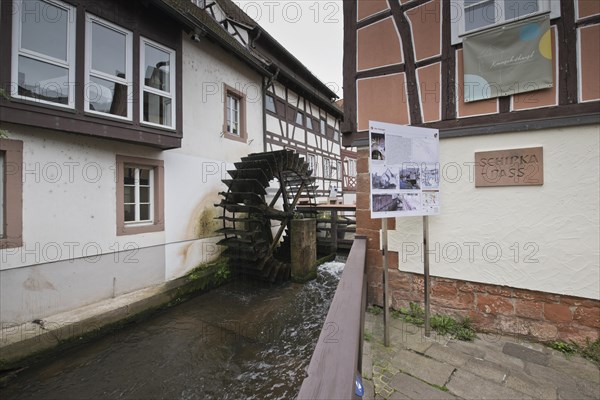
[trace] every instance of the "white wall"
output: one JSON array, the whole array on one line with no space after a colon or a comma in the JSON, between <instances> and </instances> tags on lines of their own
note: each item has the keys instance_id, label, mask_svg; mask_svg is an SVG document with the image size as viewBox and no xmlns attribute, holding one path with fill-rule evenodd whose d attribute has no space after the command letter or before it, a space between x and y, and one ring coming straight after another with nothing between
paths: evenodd
<instances>
[{"instance_id":1,"label":"white wall","mask_svg":"<svg viewBox=\"0 0 600 400\"><path fill-rule=\"evenodd\" d=\"M23 140L23 248L0 250L0 270L116 252L125 249L131 243L140 248L164 243L164 232L124 236L116 236L116 154L159 159L163 158L161 152L151 148L27 127L8 125L9 138Z\"/></svg>"},{"instance_id":2,"label":"white wall","mask_svg":"<svg viewBox=\"0 0 600 400\"><path fill-rule=\"evenodd\" d=\"M9 138L23 141L23 247L0 250L0 318L1 322L20 323L78 307L164 281L164 250L165 232L123 236L116 236L116 185L115 180L116 154L161 159L163 154L154 149L40 129L12 125L8 125Z\"/></svg>"},{"instance_id":3,"label":"white wall","mask_svg":"<svg viewBox=\"0 0 600 400\"><path fill-rule=\"evenodd\" d=\"M596 299L600 298L600 232L599 195L600 191L599 126L580 127L449 139L441 140L442 196L441 215L430 217L431 275ZM544 158L544 186L474 188L473 168L474 152L537 146L543 146ZM390 250L403 252L400 256L400 270L422 274L421 252L414 247L422 242L422 217L397 218L395 231L389 233Z\"/></svg>"},{"instance_id":4,"label":"white wall","mask_svg":"<svg viewBox=\"0 0 600 400\"><path fill-rule=\"evenodd\" d=\"M231 55L204 41L199 44L185 39L183 46L183 91L184 137L181 149L162 151L153 148L15 125L6 126L12 138L24 141L23 226L23 248L0 250L0 315L2 322L19 323L51 315L182 276L190 270L217 257L222 249L216 244L220 238L213 231L218 227L214 220L220 210L213 205L221 200L217 193L227 189L221 181L235 162L248 153L263 151L262 78ZM116 154L164 160L165 182L165 231L123 236L116 236ZM223 138L221 134L224 119L223 82L247 95L246 107L248 142L243 143Z\"/></svg>"},{"instance_id":5,"label":"white wall","mask_svg":"<svg viewBox=\"0 0 600 400\"><path fill-rule=\"evenodd\" d=\"M263 151L263 129L262 78L230 54L206 41L194 42L184 36L183 51L183 103L184 135L182 148L164 152L165 172L166 270L166 279L172 279L182 275L201 264L211 261L218 256L221 250L216 244L220 238L213 233L215 225L213 218L222 210L213 206L221 200L218 193L227 189L221 180L228 177L227 170L233 168L233 164L248 154ZM248 136L247 144L222 137L224 117L224 83L246 95L246 125Z\"/></svg>"},{"instance_id":6,"label":"white wall","mask_svg":"<svg viewBox=\"0 0 600 400\"><path fill-rule=\"evenodd\" d=\"M182 148L169 151L169 153L181 153L230 162L237 162L242 157L250 153L263 151L263 128L262 79L259 74L251 70L232 55L203 40L199 42L193 42L184 35L183 50L183 100L184 136ZM242 143L221 137L224 119L224 83L246 95L248 143Z\"/></svg>"}]
</instances>

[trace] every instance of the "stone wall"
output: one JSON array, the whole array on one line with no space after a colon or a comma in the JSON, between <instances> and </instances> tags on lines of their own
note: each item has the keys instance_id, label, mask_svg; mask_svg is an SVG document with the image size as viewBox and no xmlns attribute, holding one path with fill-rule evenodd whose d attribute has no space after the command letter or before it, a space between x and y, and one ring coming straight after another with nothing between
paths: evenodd
<instances>
[{"instance_id":1,"label":"stone wall","mask_svg":"<svg viewBox=\"0 0 600 400\"><path fill-rule=\"evenodd\" d=\"M463 318L469 316L477 330L485 332L496 332L510 335L527 337L546 342L557 340L583 342L588 338L593 341L599 337L600 329L600 301L494 285L462 281L444 278L431 277L431 306L432 314L443 314ZM423 275L402 272L394 269L389 271L390 282L389 287L393 309L407 308L411 301L423 305ZM382 269L375 267L370 275L374 279L369 281L370 300L375 304L383 305L383 290L380 277L375 276Z\"/></svg>"},{"instance_id":2,"label":"stone wall","mask_svg":"<svg viewBox=\"0 0 600 400\"><path fill-rule=\"evenodd\" d=\"M594 341L600 335L600 301L515 288L436 277L432 277L431 297L433 313L447 314L460 317L469 317L477 329L486 332L500 332L504 334L528 337L542 341L569 340L584 342L587 337ZM380 248L380 238L381 220L370 218L369 197L368 150L363 149L359 151L357 169L357 234L367 237L367 259L368 303L383 306L382 267L382 258ZM392 266L399 266L398 252L389 252L389 287L393 309L407 307L410 302L423 303L423 275L402 272ZM389 220L388 229L395 230L395 220Z\"/></svg>"}]
</instances>

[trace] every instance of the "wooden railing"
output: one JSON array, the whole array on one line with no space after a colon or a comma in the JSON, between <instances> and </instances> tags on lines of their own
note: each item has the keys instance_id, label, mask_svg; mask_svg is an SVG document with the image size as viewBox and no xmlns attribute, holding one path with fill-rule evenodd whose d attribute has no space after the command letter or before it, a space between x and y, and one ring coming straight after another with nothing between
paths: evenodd
<instances>
[{"instance_id":1,"label":"wooden railing","mask_svg":"<svg viewBox=\"0 0 600 400\"><path fill-rule=\"evenodd\" d=\"M316 207L318 212L317 217L317 240L318 250L320 254L327 254L336 253L340 250L349 251L353 243L356 230L356 205L332 204L334 205L319 205ZM299 212L314 210L309 208L297 207Z\"/></svg>"},{"instance_id":2,"label":"wooden railing","mask_svg":"<svg viewBox=\"0 0 600 400\"><path fill-rule=\"evenodd\" d=\"M307 372L307 376L303 382L298 396L300 400L327 399L355 399L355 380L356 374L361 372L362 358L362 341L364 326L364 312L366 308L366 299L367 283L365 271L366 257L366 237L356 237L354 243L348 256L346 264L310 362Z\"/></svg>"}]
</instances>

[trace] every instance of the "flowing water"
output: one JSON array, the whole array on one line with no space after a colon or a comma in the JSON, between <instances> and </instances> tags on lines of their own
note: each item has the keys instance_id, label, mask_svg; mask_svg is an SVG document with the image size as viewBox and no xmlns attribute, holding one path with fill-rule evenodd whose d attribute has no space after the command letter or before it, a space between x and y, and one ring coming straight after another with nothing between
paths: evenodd
<instances>
[{"instance_id":1,"label":"flowing water","mask_svg":"<svg viewBox=\"0 0 600 400\"><path fill-rule=\"evenodd\" d=\"M317 279L304 285L290 284L269 288L245 281L233 282L138 323L130 325L116 333L83 345L28 369L0 390L0 399L211 399L290 399L295 397L300 387L343 268L344 264L335 262L321 265Z\"/></svg>"}]
</instances>

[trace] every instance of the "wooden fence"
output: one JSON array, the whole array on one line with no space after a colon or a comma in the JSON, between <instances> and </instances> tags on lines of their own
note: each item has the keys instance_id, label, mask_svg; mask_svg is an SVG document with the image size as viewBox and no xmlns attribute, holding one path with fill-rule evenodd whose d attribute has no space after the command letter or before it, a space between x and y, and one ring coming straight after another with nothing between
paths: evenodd
<instances>
[{"instance_id":1,"label":"wooden fence","mask_svg":"<svg viewBox=\"0 0 600 400\"><path fill-rule=\"evenodd\" d=\"M362 358L362 349L367 286L366 271L366 237L356 237L330 307L307 371L307 376L303 382L298 396L300 400L333 399L355 399L355 378L357 373L361 372Z\"/></svg>"}]
</instances>

